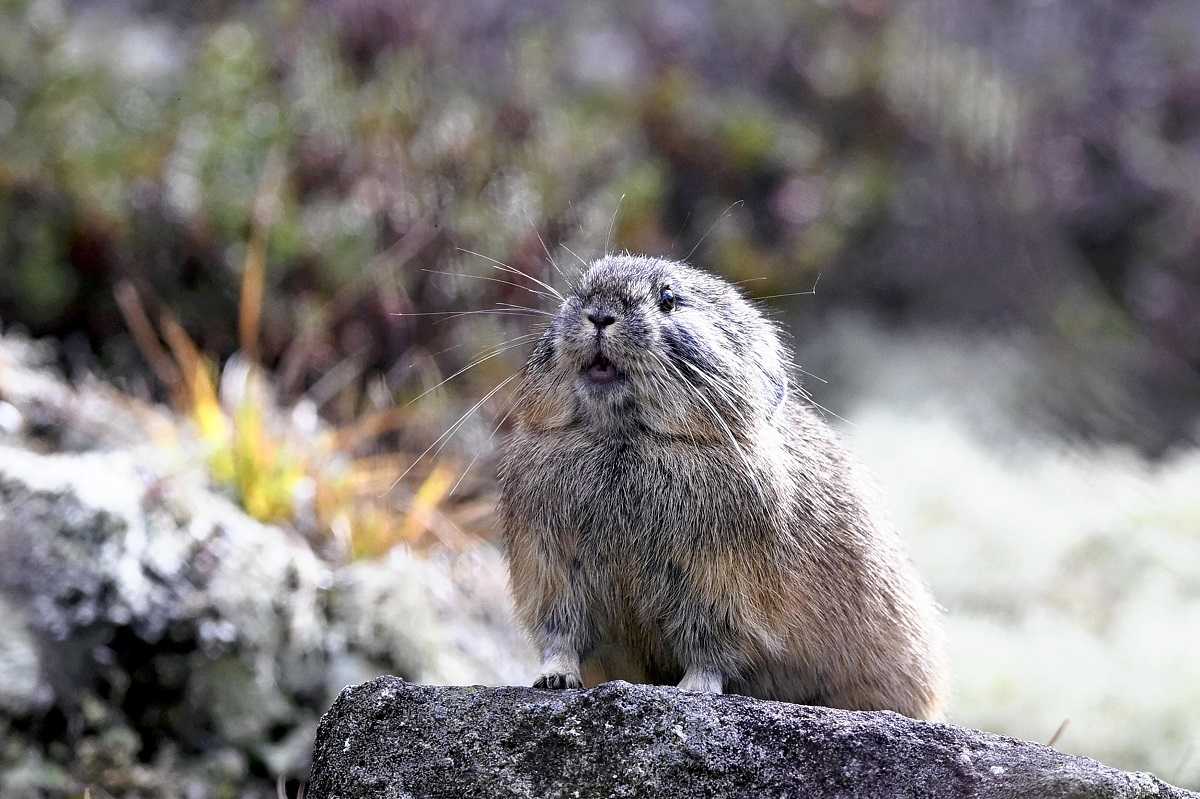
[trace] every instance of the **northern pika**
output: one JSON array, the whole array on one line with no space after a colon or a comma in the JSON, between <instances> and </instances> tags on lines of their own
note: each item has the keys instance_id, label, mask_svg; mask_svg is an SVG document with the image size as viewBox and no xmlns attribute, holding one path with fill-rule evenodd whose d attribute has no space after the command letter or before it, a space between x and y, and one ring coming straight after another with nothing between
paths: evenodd
<instances>
[{"instance_id":1,"label":"northern pika","mask_svg":"<svg viewBox=\"0 0 1200 799\"><path fill-rule=\"evenodd\" d=\"M674 684L685 690L719 692L851 709L888 709L919 719L939 716L944 696L943 658L936 609L892 530L872 512L856 482L855 468L793 380L789 355L773 325L732 285L685 264L647 257L612 256L595 261L569 292L524 366L515 422L501 465L501 510L514 601L543 658L536 687L569 688L605 679Z\"/></svg>"}]
</instances>

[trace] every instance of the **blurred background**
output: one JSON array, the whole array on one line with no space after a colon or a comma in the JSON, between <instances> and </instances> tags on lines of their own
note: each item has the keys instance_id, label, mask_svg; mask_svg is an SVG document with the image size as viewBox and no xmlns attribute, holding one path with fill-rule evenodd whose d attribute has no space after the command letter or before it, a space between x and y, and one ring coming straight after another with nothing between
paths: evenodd
<instances>
[{"instance_id":1,"label":"blurred background","mask_svg":"<svg viewBox=\"0 0 1200 799\"><path fill-rule=\"evenodd\" d=\"M299 790L317 718L343 685L387 672L437 682L527 683L534 665L509 613L493 518L494 457L511 399L498 385L520 365L551 303L542 291L608 249L684 258L736 281L786 327L811 390L868 468L947 615L954 675L951 721L1035 740L1200 788L1200 4L1185 0L961 4L942 0L558 2L328 0L314 3L0 0L0 795L9 796L267 796Z\"/></svg>"}]
</instances>

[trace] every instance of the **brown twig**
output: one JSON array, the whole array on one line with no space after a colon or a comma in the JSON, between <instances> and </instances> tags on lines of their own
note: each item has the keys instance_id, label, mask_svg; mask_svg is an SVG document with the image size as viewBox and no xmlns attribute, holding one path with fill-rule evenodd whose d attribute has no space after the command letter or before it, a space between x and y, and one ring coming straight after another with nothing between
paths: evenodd
<instances>
[{"instance_id":1,"label":"brown twig","mask_svg":"<svg viewBox=\"0 0 1200 799\"><path fill-rule=\"evenodd\" d=\"M243 267L243 276L239 306L239 338L242 351L251 362L258 363L258 343L263 305L268 237L278 208L278 194L283 174L283 162L277 150L272 150L267 157L252 211L252 231Z\"/></svg>"},{"instance_id":2,"label":"brown twig","mask_svg":"<svg viewBox=\"0 0 1200 799\"><path fill-rule=\"evenodd\" d=\"M1068 727L1070 722L1070 718L1064 718L1046 745L1052 748Z\"/></svg>"},{"instance_id":3,"label":"brown twig","mask_svg":"<svg viewBox=\"0 0 1200 799\"><path fill-rule=\"evenodd\" d=\"M161 343L157 333L146 312L136 288L127 280L123 280L114 289L114 297L133 338L140 351L160 382L173 393L179 392L181 384L181 376L175 362Z\"/></svg>"}]
</instances>

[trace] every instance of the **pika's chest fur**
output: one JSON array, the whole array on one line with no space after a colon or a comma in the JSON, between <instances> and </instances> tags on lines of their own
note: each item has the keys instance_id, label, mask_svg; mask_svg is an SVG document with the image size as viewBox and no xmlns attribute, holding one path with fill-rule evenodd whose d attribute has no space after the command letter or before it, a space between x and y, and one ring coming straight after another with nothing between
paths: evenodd
<instances>
[{"instance_id":1,"label":"pika's chest fur","mask_svg":"<svg viewBox=\"0 0 1200 799\"><path fill-rule=\"evenodd\" d=\"M742 528L765 520L768 503L787 489L769 476L750 471L745 464L735 464L729 453L719 448L665 443L648 438L609 439L584 433L526 434L511 443L501 477L507 509L519 523L546 528L558 535L570 535L601 550L622 545L650 546L665 540L674 550L687 539L698 545L723 545ZM724 529L716 536L718 524Z\"/></svg>"},{"instance_id":2,"label":"pika's chest fur","mask_svg":"<svg viewBox=\"0 0 1200 799\"><path fill-rule=\"evenodd\" d=\"M581 432L546 434L520 433L510 444L501 476L504 498L502 507L511 549L561 572L573 590L587 593L594 622L622 637L637 634L626 626L651 625L670 611L695 575L706 572L722 559L770 557L784 524L779 516L786 487L772 475L753 472L744 465L731 463L734 454L718 448L701 448L644 438L603 439Z\"/></svg>"}]
</instances>

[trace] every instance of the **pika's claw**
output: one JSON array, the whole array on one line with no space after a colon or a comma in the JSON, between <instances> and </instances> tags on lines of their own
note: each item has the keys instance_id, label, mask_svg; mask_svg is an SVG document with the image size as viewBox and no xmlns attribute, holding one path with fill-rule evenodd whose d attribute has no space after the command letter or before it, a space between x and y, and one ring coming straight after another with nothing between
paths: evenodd
<instances>
[{"instance_id":1,"label":"pika's claw","mask_svg":"<svg viewBox=\"0 0 1200 799\"><path fill-rule=\"evenodd\" d=\"M579 689L583 688L582 680L578 674L553 673L547 673L538 677L533 684L534 688L555 690L572 689Z\"/></svg>"}]
</instances>

